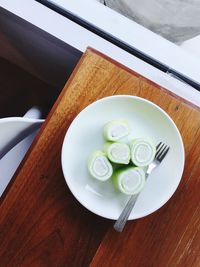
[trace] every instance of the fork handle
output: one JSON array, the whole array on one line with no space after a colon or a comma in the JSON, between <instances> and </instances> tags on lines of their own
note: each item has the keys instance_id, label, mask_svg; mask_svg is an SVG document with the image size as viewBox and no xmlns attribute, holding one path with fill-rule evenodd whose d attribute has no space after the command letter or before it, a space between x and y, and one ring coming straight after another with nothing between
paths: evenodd
<instances>
[{"instance_id":1,"label":"fork handle","mask_svg":"<svg viewBox=\"0 0 200 267\"><path fill-rule=\"evenodd\" d=\"M116 221L114 225L114 229L119 232L123 232L122 231L126 223L133 208L139 195L139 193L135 195L133 195L131 196L122 212L119 217L117 221Z\"/></svg>"}]
</instances>

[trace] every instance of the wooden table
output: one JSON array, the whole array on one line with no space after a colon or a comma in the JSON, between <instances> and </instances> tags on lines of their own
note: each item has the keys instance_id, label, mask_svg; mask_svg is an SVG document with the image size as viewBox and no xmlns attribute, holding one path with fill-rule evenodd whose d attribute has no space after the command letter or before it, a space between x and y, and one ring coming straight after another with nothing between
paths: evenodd
<instances>
[{"instance_id":1,"label":"wooden table","mask_svg":"<svg viewBox=\"0 0 200 267\"><path fill-rule=\"evenodd\" d=\"M200 261L200 132L200 109L167 91L128 69L93 50L88 49L61 93L41 130L3 197L0 208L0 267L8 266L12 267L19 266L38 266L101 267L129 267L200 267ZM66 131L75 116L87 105L100 98L114 94L128 94L141 96L154 102L163 108L173 119L181 132L185 146L186 162L184 174L178 189L170 200L158 211L142 219L128 222L124 231L120 234L112 230L113 222L97 216L88 211L75 200L68 188L63 177L60 158L62 142Z\"/></svg>"}]
</instances>

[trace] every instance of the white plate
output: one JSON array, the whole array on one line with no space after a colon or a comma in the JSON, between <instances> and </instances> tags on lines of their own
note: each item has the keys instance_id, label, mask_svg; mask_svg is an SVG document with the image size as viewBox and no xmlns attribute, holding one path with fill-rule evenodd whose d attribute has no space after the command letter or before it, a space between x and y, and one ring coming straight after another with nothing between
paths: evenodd
<instances>
[{"instance_id":1,"label":"white plate","mask_svg":"<svg viewBox=\"0 0 200 267\"><path fill-rule=\"evenodd\" d=\"M137 202L129 218L134 219L143 217L155 211L165 204L174 193L181 179L184 167L184 149L181 136L175 124L165 111L153 103L145 99L133 96L118 95L104 98L93 103L80 112L74 120L68 130L65 137L62 150L62 166L64 175L69 188L78 201L89 210L98 215L107 218L116 220L119 216L125 205L128 200L128 197L116 191L113 186L111 181L104 182L100 182L89 176L87 169L87 157L95 150L101 150L104 142L102 132L104 124L114 119L128 119L132 128L132 133L129 139L140 137L149 137L156 143L163 141L171 147L166 157L157 169L149 177L145 186L139 197Z\"/></svg>"}]
</instances>

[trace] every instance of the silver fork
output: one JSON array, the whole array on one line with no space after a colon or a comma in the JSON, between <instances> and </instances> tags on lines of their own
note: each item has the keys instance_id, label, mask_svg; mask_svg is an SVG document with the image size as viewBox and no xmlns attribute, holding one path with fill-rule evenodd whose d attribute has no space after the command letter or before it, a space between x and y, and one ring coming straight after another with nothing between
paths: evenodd
<instances>
[{"instance_id":1,"label":"silver fork","mask_svg":"<svg viewBox=\"0 0 200 267\"><path fill-rule=\"evenodd\" d=\"M125 207L117 220L114 225L114 229L119 232L123 232L122 231L125 225L134 206L140 193L131 196ZM156 146L156 152L154 160L148 167L147 171L146 172L146 179L149 175L153 170L156 167L160 164L167 154L170 148L170 147L161 142Z\"/></svg>"}]
</instances>

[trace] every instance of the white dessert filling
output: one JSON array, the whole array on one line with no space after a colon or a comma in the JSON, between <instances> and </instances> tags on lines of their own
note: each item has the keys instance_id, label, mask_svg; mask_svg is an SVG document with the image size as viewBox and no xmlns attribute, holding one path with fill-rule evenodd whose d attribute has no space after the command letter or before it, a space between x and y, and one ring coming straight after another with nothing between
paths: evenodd
<instances>
[{"instance_id":1,"label":"white dessert filling","mask_svg":"<svg viewBox=\"0 0 200 267\"><path fill-rule=\"evenodd\" d=\"M119 144L121 145L117 145L117 144L113 146L112 145L110 152L112 157L116 159L126 160L129 156L129 151L127 147L123 145Z\"/></svg>"},{"instance_id":2,"label":"white dessert filling","mask_svg":"<svg viewBox=\"0 0 200 267\"><path fill-rule=\"evenodd\" d=\"M122 178L121 183L121 184L123 188L126 192L131 192L138 188L138 187L140 184L141 179L141 175L138 172L134 171L130 171L126 173L125 173Z\"/></svg>"},{"instance_id":3,"label":"white dessert filling","mask_svg":"<svg viewBox=\"0 0 200 267\"><path fill-rule=\"evenodd\" d=\"M139 162L143 163L147 162L152 158L153 154L153 153L152 149L150 145L146 143L141 143L143 144L138 144L135 149L135 159Z\"/></svg>"},{"instance_id":4,"label":"white dessert filling","mask_svg":"<svg viewBox=\"0 0 200 267\"><path fill-rule=\"evenodd\" d=\"M121 175L119 179L119 185L120 191L121 191L126 194L128 194L130 195L139 193L142 189L145 183L145 175L143 170L141 169L131 169Z\"/></svg>"},{"instance_id":5,"label":"white dessert filling","mask_svg":"<svg viewBox=\"0 0 200 267\"><path fill-rule=\"evenodd\" d=\"M128 133L128 129L126 125L122 125L123 124L119 125L115 125L111 127L113 128L110 129L110 135L112 138L116 138L121 137L127 134Z\"/></svg>"},{"instance_id":6,"label":"white dessert filling","mask_svg":"<svg viewBox=\"0 0 200 267\"><path fill-rule=\"evenodd\" d=\"M98 156L100 157L97 157L94 161L92 166L93 172L97 175L101 177L102 176L104 176L108 174L109 172L109 167L107 163L107 159L103 156Z\"/></svg>"}]
</instances>

